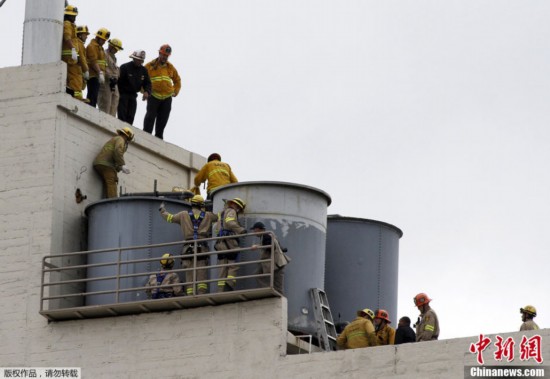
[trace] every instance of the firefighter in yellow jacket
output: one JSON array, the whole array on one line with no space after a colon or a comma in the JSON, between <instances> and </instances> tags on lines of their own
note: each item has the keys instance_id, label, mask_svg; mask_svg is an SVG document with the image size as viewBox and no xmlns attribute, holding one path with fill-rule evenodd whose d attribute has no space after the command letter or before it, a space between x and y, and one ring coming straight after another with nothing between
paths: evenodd
<instances>
[{"instance_id":1,"label":"firefighter in yellow jacket","mask_svg":"<svg viewBox=\"0 0 550 379\"><path fill-rule=\"evenodd\" d=\"M246 233L246 229L240 225L238 218L238 214L244 211L246 204L241 198L234 198L226 202L224 209L218 219L217 232L217 237L236 236L233 238L219 239L214 246L217 251L233 250L239 248L239 239L237 235ZM236 276L240 267L235 265L239 251L232 251L230 252L223 252L218 254L218 264L227 265L220 268L218 284L218 292L231 291L235 290L236 286Z\"/></svg>"},{"instance_id":2,"label":"firefighter in yellow jacket","mask_svg":"<svg viewBox=\"0 0 550 379\"><path fill-rule=\"evenodd\" d=\"M89 34L89 28L85 25L77 26L76 30L78 50L79 58L79 63L81 67L82 73L81 92L86 88L86 83L89 78L89 67L87 63L86 50L85 44ZM88 99L82 99L87 102L88 102Z\"/></svg>"},{"instance_id":3,"label":"firefighter in yellow jacket","mask_svg":"<svg viewBox=\"0 0 550 379\"><path fill-rule=\"evenodd\" d=\"M77 7L70 5L65 7L64 16L63 30L62 43L62 54L61 58L67 65L67 73L66 92L76 98L81 100L83 99L82 90L82 69L79 60L79 55L77 41L75 20L78 13Z\"/></svg>"},{"instance_id":4,"label":"firefighter in yellow jacket","mask_svg":"<svg viewBox=\"0 0 550 379\"><path fill-rule=\"evenodd\" d=\"M86 48L86 54L90 71L88 86L87 97L91 106L96 107L97 103L100 85L105 83L106 61L105 52L102 46L103 46L110 37L110 31L105 28L100 28L95 35L95 38L90 42Z\"/></svg>"},{"instance_id":5,"label":"firefighter in yellow jacket","mask_svg":"<svg viewBox=\"0 0 550 379\"><path fill-rule=\"evenodd\" d=\"M158 57L144 66L148 71L152 86L152 93L147 100L147 111L144 120L144 126L143 130L150 134L155 130L155 136L163 140L163 133L169 118L171 112L172 98L177 96L181 88L181 80L177 70L168 60L172 52L172 48L167 44L160 46Z\"/></svg>"},{"instance_id":6,"label":"firefighter in yellow jacket","mask_svg":"<svg viewBox=\"0 0 550 379\"><path fill-rule=\"evenodd\" d=\"M146 285L147 289L145 291L149 299L153 299L168 298L181 295L182 291L181 285L177 285L181 282L176 272L165 272L173 269L174 259L172 258L172 254L167 253L162 256L160 261L161 265L161 269L158 273L150 275L149 279Z\"/></svg>"},{"instance_id":7,"label":"firefighter in yellow jacket","mask_svg":"<svg viewBox=\"0 0 550 379\"><path fill-rule=\"evenodd\" d=\"M440 332L439 324L437 316L434 310L430 306L431 299L424 293L419 293L413 298L415 306L418 308L421 313L416 325L416 342L425 341L437 340L439 336Z\"/></svg>"},{"instance_id":8,"label":"firefighter in yellow jacket","mask_svg":"<svg viewBox=\"0 0 550 379\"><path fill-rule=\"evenodd\" d=\"M391 321L390 321L388 312L382 309L378 309L375 313L374 322L375 329L378 342L378 345L391 345L395 344L395 329L390 326Z\"/></svg>"},{"instance_id":9,"label":"firefighter in yellow jacket","mask_svg":"<svg viewBox=\"0 0 550 379\"><path fill-rule=\"evenodd\" d=\"M117 188L118 178L117 173L121 171L126 174L130 174L130 170L125 166L124 153L127 151L128 143L134 139L134 134L130 127L125 127L116 131L118 135L112 138L104 145L99 153L96 157L93 163L94 170L101 176L104 184L104 190L107 198L112 198L117 197Z\"/></svg>"},{"instance_id":10,"label":"firefighter in yellow jacket","mask_svg":"<svg viewBox=\"0 0 550 379\"><path fill-rule=\"evenodd\" d=\"M337 337L337 344L340 349L350 349L361 348L371 346L377 346L377 339L374 327L372 322L374 317L373 311L367 308L357 311L357 318L347 325L342 333Z\"/></svg>"},{"instance_id":11,"label":"firefighter in yellow jacket","mask_svg":"<svg viewBox=\"0 0 550 379\"><path fill-rule=\"evenodd\" d=\"M522 315L522 319L523 323L520 327L520 331L533 330L537 330L539 329L538 325L534 322L533 318L537 315L536 309L533 305L528 305L523 308L520 308L520 312Z\"/></svg>"},{"instance_id":12,"label":"firefighter in yellow jacket","mask_svg":"<svg viewBox=\"0 0 550 379\"><path fill-rule=\"evenodd\" d=\"M204 198L199 195L195 195L191 200L192 209L173 214L167 212L163 202L159 210L161 215L167 222L179 224L184 235L184 239L188 242L195 240L205 239L210 237L212 232L212 224L217 221L218 217L213 213L204 210ZM207 270L203 268L208 265L208 256L197 256L196 262L197 268L196 273L197 291L195 292L192 284L186 284L185 288L187 295L200 294L204 294L208 292L207 277ZM195 245L194 243L185 243L182 255L189 255L189 258L182 258L182 268L191 270L185 272L186 283L193 282L194 276L193 272ZM206 253L210 251L206 241L199 241L197 244L197 254Z\"/></svg>"},{"instance_id":13,"label":"firefighter in yellow jacket","mask_svg":"<svg viewBox=\"0 0 550 379\"><path fill-rule=\"evenodd\" d=\"M207 198L209 198L212 191L220 186L232 183L237 183L238 181L229 164L222 162L220 154L216 153L212 153L208 158L207 162L196 175L194 181L195 187L191 190L195 193L200 191L198 187L204 182L208 181L207 190Z\"/></svg>"}]
</instances>

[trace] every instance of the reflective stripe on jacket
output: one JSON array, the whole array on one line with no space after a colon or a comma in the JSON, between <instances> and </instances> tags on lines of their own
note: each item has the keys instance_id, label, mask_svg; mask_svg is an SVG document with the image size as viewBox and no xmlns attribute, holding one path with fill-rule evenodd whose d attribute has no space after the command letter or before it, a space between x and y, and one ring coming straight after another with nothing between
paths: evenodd
<instances>
[{"instance_id":1,"label":"reflective stripe on jacket","mask_svg":"<svg viewBox=\"0 0 550 379\"><path fill-rule=\"evenodd\" d=\"M94 63L98 65L101 71L105 73L106 69L106 64L105 51L94 38L86 48L86 53L88 64L90 68L90 77L98 77L100 72L96 72L94 68Z\"/></svg>"},{"instance_id":2,"label":"reflective stripe on jacket","mask_svg":"<svg viewBox=\"0 0 550 379\"><path fill-rule=\"evenodd\" d=\"M340 348L351 349L372 346L376 346L377 344L376 336L374 327L371 321L362 317L358 317L351 322L337 338L337 344Z\"/></svg>"},{"instance_id":3,"label":"reflective stripe on jacket","mask_svg":"<svg viewBox=\"0 0 550 379\"><path fill-rule=\"evenodd\" d=\"M158 58L146 64L145 67L148 71L152 86L152 96L160 100L163 100L173 96L177 96L181 88L181 79L175 67L169 62L161 65Z\"/></svg>"},{"instance_id":4,"label":"reflective stripe on jacket","mask_svg":"<svg viewBox=\"0 0 550 379\"><path fill-rule=\"evenodd\" d=\"M222 162L218 160L213 160L204 165L195 177L194 182L195 186L199 187L201 183L208 181L207 192L209 193L216 188L220 186L232 183L238 182L237 178L233 173L229 164Z\"/></svg>"}]
</instances>

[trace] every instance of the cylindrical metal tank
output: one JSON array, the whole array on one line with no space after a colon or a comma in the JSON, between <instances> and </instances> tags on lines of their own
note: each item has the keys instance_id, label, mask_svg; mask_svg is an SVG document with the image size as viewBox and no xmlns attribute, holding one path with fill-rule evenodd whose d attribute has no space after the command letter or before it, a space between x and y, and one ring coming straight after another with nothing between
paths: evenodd
<instances>
[{"instance_id":1,"label":"cylindrical metal tank","mask_svg":"<svg viewBox=\"0 0 550 379\"><path fill-rule=\"evenodd\" d=\"M88 217L88 250L95 250L112 248L148 245L181 241L183 237L179 224L170 224L163 219L158 210L161 202L165 202L167 211L173 214L190 209L190 204L182 201L163 198L139 196L140 197L124 197L101 200L93 203L86 207L85 211ZM128 250L122 252L122 260L145 259L159 257L166 253L181 255L182 245L175 246ZM159 270L160 264L155 261L121 265L121 274L130 274L142 272L149 272L153 273ZM86 291L91 292L117 289L115 279L88 282ZM88 264L116 262L118 255L117 250L111 252L92 254L88 256ZM93 278L116 275L116 266L88 267L87 278ZM114 293L87 296L86 305L111 304L116 302ZM120 289L143 286L147 281L148 275L121 279ZM141 291L120 293L119 302L135 301L145 299L145 292ZM174 269L181 268L180 259L175 259Z\"/></svg>"},{"instance_id":2,"label":"cylindrical metal tank","mask_svg":"<svg viewBox=\"0 0 550 379\"><path fill-rule=\"evenodd\" d=\"M357 310L369 308L374 311L378 308L388 310L393 327L395 327L399 318L397 314L398 278L399 240L403 234L400 229L390 224L373 220L335 215L328 216L325 282L325 288L335 322L352 321L356 316Z\"/></svg>"},{"instance_id":3,"label":"cylindrical metal tank","mask_svg":"<svg viewBox=\"0 0 550 379\"><path fill-rule=\"evenodd\" d=\"M288 329L307 334L314 334L316 330L310 288L324 289L325 255L327 208L331 201L329 194L318 189L298 184L279 182L242 182L221 187L212 193L215 212L221 212L224 205L223 199L242 198L247 204L243 215L239 217L241 224L249 230L255 222L262 221L268 230L275 234L281 246L287 248L292 261L285 267L285 294L288 300ZM241 253L240 262L259 259L259 252L248 254ZM259 242L257 238L241 238L241 246L249 246ZM253 272L252 268L240 270L239 276ZM251 283L244 281L237 288L245 288Z\"/></svg>"}]
</instances>

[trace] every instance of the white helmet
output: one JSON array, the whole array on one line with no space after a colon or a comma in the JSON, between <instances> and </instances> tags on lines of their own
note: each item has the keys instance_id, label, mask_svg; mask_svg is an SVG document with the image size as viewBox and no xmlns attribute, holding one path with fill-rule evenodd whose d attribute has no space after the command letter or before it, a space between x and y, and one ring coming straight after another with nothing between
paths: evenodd
<instances>
[{"instance_id":1,"label":"white helmet","mask_svg":"<svg viewBox=\"0 0 550 379\"><path fill-rule=\"evenodd\" d=\"M129 58L136 59L144 61L146 56L146 55L145 51L141 50L135 50L132 55L128 56L131 57Z\"/></svg>"}]
</instances>

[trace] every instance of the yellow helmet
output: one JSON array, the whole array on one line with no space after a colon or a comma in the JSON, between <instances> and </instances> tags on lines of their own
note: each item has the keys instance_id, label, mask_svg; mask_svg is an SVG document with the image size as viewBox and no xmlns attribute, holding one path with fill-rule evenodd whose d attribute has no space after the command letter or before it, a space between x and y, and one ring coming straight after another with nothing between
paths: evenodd
<instances>
[{"instance_id":1,"label":"yellow helmet","mask_svg":"<svg viewBox=\"0 0 550 379\"><path fill-rule=\"evenodd\" d=\"M373 320L375 316L374 312L370 309L366 308L365 309L357 311L357 315L360 317L362 317L365 315L369 316L370 319Z\"/></svg>"},{"instance_id":2,"label":"yellow helmet","mask_svg":"<svg viewBox=\"0 0 550 379\"><path fill-rule=\"evenodd\" d=\"M520 313L525 313L530 315L534 317L536 317L537 314L536 309L534 306L530 305L526 305L524 308L520 308Z\"/></svg>"},{"instance_id":3,"label":"yellow helmet","mask_svg":"<svg viewBox=\"0 0 550 379\"><path fill-rule=\"evenodd\" d=\"M202 205L204 204L204 198L200 195L194 195L191 199L191 203L193 204Z\"/></svg>"},{"instance_id":4,"label":"yellow helmet","mask_svg":"<svg viewBox=\"0 0 550 379\"><path fill-rule=\"evenodd\" d=\"M67 5L65 8L64 14L67 15L77 16L78 15L78 11L77 7L71 5Z\"/></svg>"},{"instance_id":5,"label":"yellow helmet","mask_svg":"<svg viewBox=\"0 0 550 379\"><path fill-rule=\"evenodd\" d=\"M106 41L107 40L110 38L110 32L108 29L104 28L100 28L96 34L95 35L95 36L100 38Z\"/></svg>"},{"instance_id":6,"label":"yellow helmet","mask_svg":"<svg viewBox=\"0 0 550 379\"><path fill-rule=\"evenodd\" d=\"M172 258L172 254L166 253L164 253L160 261L161 265L164 267L172 268L174 264L174 259Z\"/></svg>"},{"instance_id":7,"label":"yellow helmet","mask_svg":"<svg viewBox=\"0 0 550 379\"><path fill-rule=\"evenodd\" d=\"M242 199L238 198L233 198L235 199L228 200L228 202L231 202L235 204L242 210L244 210L246 206L246 204Z\"/></svg>"},{"instance_id":8,"label":"yellow helmet","mask_svg":"<svg viewBox=\"0 0 550 379\"><path fill-rule=\"evenodd\" d=\"M83 34L81 33L90 34L89 31L88 27L85 25L81 26L77 26L76 31L77 34Z\"/></svg>"},{"instance_id":9,"label":"yellow helmet","mask_svg":"<svg viewBox=\"0 0 550 379\"><path fill-rule=\"evenodd\" d=\"M123 50L122 44L121 40L114 38L108 41L110 45L116 48L118 50L116 51Z\"/></svg>"},{"instance_id":10,"label":"yellow helmet","mask_svg":"<svg viewBox=\"0 0 550 379\"><path fill-rule=\"evenodd\" d=\"M117 134L122 135L122 134L126 136L130 142L131 141L134 139L134 134L130 127L125 127L121 129L117 129Z\"/></svg>"}]
</instances>

